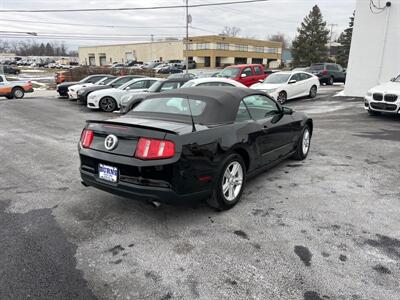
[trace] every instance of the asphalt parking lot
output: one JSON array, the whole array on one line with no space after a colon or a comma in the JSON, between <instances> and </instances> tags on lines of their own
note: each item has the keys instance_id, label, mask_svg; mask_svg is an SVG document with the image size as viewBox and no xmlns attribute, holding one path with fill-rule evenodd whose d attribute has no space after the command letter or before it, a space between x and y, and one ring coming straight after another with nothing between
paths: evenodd
<instances>
[{"instance_id":1,"label":"asphalt parking lot","mask_svg":"<svg viewBox=\"0 0 400 300\"><path fill-rule=\"evenodd\" d=\"M104 119L116 115L89 111L86 107L54 96L55 92L34 93L21 100L0 100L0 299L303 299L307 300L330 299L399 299L400 259L400 195L399 174L400 118L389 116L371 117L364 111L361 99L332 96L340 87L323 87L317 99L305 99L288 102L288 106L309 113L314 119L314 132L310 157L302 162L289 160L248 182L241 202L230 211L218 213L203 204L187 207L162 206L158 208L82 186L79 179L77 144L86 119Z\"/></svg>"}]
</instances>

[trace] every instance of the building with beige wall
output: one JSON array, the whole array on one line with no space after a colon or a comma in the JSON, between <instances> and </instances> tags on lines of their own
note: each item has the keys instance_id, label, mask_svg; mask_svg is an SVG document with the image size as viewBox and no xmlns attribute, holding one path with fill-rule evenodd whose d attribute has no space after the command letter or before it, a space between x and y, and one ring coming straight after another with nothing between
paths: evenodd
<instances>
[{"instance_id":1,"label":"building with beige wall","mask_svg":"<svg viewBox=\"0 0 400 300\"><path fill-rule=\"evenodd\" d=\"M161 42L139 43L112 45L79 47L79 60L82 65L94 65L98 66L110 64L114 62L124 63L131 60L134 60L146 62L156 60L162 60L175 59L179 60L183 59L183 45L182 41L165 41Z\"/></svg>"},{"instance_id":2,"label":"building with beige wall","mask_svg":"<svg viewBox=\"0 0 400 300\"><path fill-rule=\"evenodd\" d=\"M267 65L274 61L277 66L281 63L282 51L282 43L278 42L258 40L254 39L230 37L217 35L205 36L190 37L186 54L185 40L177 41L168 41L148 43L140 43L116 45L97 46L87 47L79 47L79 53L80 63L84 65L104 65L116 62L122 63L132 60L147 62L157 60L184 60L187 55L190 61L195 61L198 67L208 67L213 68L236 64L257 63Z\"/></svg>"},{"instance_id":3,"label":"building with beige wall","mask_svg":"<svg viewBox=\"0 0 400 300\"><path fill-rule=\"evenodd\" d=\"M281 63L282 51L282 43L278 42L266 41L253 39L232 37L217 35L212 36L202 36L189 38L188 53L189 60L193 59L197 64L198 67L210 67L212 68L235 64L249 64L251 63L269 65L273 61L279 65ZM184 57L186 54L186 49L184 52Z\"/></svg>"}]
</instances>

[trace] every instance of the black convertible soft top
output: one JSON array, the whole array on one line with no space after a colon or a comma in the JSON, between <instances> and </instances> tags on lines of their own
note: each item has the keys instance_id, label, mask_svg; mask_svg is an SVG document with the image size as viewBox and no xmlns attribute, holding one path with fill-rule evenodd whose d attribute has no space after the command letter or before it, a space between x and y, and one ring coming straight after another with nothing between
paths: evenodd
<instances>
[{"instance_id":1,"label":"black convertible soft top","mask_svg":"<svg viewBox=\"0 0 400 300\"><path fill-rule=\"evenodd\" d=\"M252 95L263 95L267 96L264 92L257 90L247 88L227 87L199 87L183 88L147 96L144 100L158 98L168 98L177 97L203 101L207 103L205 110L201 115L194 118L196 123L207 124L220 124L231 123L235 121L240 103L243 98ZM187 116L180 116L176 115L173 117L181 120L184 119L190 121ZM133 111L129 114L135 114L142 115L142 113Z\"/></svg>"}]
</instances>

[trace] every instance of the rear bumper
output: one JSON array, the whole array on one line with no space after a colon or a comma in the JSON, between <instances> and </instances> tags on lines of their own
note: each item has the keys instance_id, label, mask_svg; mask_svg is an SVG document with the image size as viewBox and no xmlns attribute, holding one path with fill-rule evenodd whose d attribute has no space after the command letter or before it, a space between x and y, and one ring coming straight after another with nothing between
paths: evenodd
<instances>
[{"instance_id":1,"label":"rear bumper","mask_svg":"<svg viewBox=\"0 0 400 300\"><path fill-rule=\"evenodd\" d=\"M116 183L110 183L102 180L95 174L80 169L80 172L82 180L85 185L94 187L107 192L135 200L148 201L155 201L163 203L176 204L185 204L204 199L210 195L210 190L180 195L170 188L150 186L136 184L120 181Z\"/></svg>"}]
</instances>

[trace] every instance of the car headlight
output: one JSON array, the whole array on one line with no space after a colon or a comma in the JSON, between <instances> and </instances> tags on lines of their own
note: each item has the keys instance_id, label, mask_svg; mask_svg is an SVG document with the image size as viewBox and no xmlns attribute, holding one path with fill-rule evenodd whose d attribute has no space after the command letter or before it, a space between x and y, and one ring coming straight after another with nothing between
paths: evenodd
<instances>
[{"instance_id":1,"label":"car headlight","mask_svg":"<svg viewBox=\"0 0 400 300\"><path fill-rule=\"evenodd\" d=\"M269 94L274 92L278 89L266 89L268 90L263 90L268 94Z\"/></svg>"}]
</instances>

